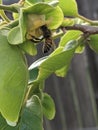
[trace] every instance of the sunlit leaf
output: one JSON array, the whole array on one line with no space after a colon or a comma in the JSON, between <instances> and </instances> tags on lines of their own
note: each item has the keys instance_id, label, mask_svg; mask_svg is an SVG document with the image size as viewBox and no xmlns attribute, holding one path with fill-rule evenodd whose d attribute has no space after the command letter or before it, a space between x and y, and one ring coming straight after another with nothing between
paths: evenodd
<instances>
[{"instance_id":1,"label":"sunlit leaf","mask_svg":"<svg viewBox=\"0 0 98 130\"><path fill-rule=\"evenodd\" d=\"M23 9L23 12L26 13L30 14L30 13L39 15L43 15L44 13L46 20L46 24L48 24L51 29L55 29L60 26L63 20L63 16L64 18L62 10L58 7L54 7L51 5L49 4L51 3L45 4L47 3L39 3L37 4L36 4L25 9Z\"/></svg>"},{"instance_id":2,"label":"sunlit leaf","mask_svg":"<svg viewBox=\"0 0 98 130\"><path fill-rule=\"evenodd\" d=\"M47 78L48 77L54 72L62 68L67 65L69 65L72 58L74 54L75 50L77 46L77 41L74 40L69 42L68 43L61 52L57 51L57 55L55 52L55 55L52 55L52 54L40 65L39 69L39 73L38 77L36 81L39 82Z\"/></svg>"},{"instance_id":3,"label":"sunlit leaf","mask_svg":"<svg viewBox=\"0 0 98 130\"><path fill-rule=\"evenodd\" d=\"M18 121L19 115L24 99L25 93L26 93L26 89L28 81L28 73L27 66L25 62L25 59L19 48L17 46L13 46L9 45L9 44L6 37L1 34L0 37L0 111L3 116L7 121L10 125L13 124L14 124Z\"/></svg>"},{"instance_id":4,"label":"sunlit leaf","mask_svg":"<svg viewBox=\"0 0 98 130\"><path fill-rule=\"evenodd\" d=\"M18 26L12 29L11 30L9 33L7 38L9 43L13 45L23 44L21 43L23 42L22 39L20 31L20 27Z\"/></svg>"},{"instance_id":5,"label":"sunlit leaf","mask_svg":"<svg viewBox=\"0 0 98 130\"><path fill-rule=\"evenodd\" d=\"M20 46L21 50L22 48L24 52L32 56L36 55L37 54L37 50L35 44L28 40L29 41L26 41L22 44Z\"/></svg>"},{"instance_id":6,"label":"sunlit leaf","mask_svg":"<svg viewBox=\"0 0 98 130\"><path fill-rule=\"evenodd\" d=\"M67 16L77 16L78 14L78 9L77 5L76 0L59 0L59 5L63 11L64 15Z\"/></svg>"},{"instance_id":7,"label":"sunlit leaf","mask_svg":"<svg viewBox=\"0 0 98 130\"><path fill-rule=\"evenodd\" d=\"M50 20L49 28L52 29L56 29L62 24L64 16L63 17L63 13L62 10L58 7L56 7L54 11L52 11L49 13L47 13L46 17L47 21L49 18Z\"/></svg>"},{"instance_id":8,"label":"sunlit leaf","mask_svg":"<svg viewBox=\"0 0 98 130\"><path fill-rule=\"evenodd\" d=\"M67 42L71 41L69 40L74 40L78 38L80 35L81 37L82 32L74 30L70 31L67 31L67 32L61 39L59 46L65 46Z\"/></svg>"},{"instance_id":9,"label":"sunlit leaf","mask_svg":"<svg viewBox=\"0 0 98 130\"><path fill-rule=\"evenodd\" d=\"M42 0L26 0L26 2L28 2L30 4L34 4L40 2L42 2Z\"/></svg>"},{"instance_id":10,"label":"sunlit leaf","mask_svg":"<svg viewBox=\"0 0 98 130\"><path fill-rule=\"evenodd\" d=\"M57 5L59 1L57 0L44 0L45 4L46 2L50 5L55 6ZM26 0L27 3L31 4L35 4L39 2L43 2L43 0Z\"/></svg>"},{"instance_id":11,"label":"sunlit leaf","mask_svg":"<svg viewBox=\"0 0 98 130\"><path fill-rule=\"evenodd\" d=\"M86 45L82 44L80 45L76 48L75 54L76 53L80 53L80 54L84 52L85 46Z\"/></svg>"},{"instance_id":12,"label":"sunlit leaf","mask_svg":"<svg viewBox=\"0 0 98 130\"><path fill-rule=\"evenodd\" d=\"M35 79L36 81L37 75L38 77L39 67L43 61L44 62L48 57L48 56L41 58L33 63L29 68L29 83L33 82Z\"/></svg>"},{"instance_id":13,"label":"sunlit leaf","mask_svg":"<svg viewBox=\"0 0 98 130\"><path fill-rule=\"evenodd\" d=\"M70 26L74 25L74 19L70 18L65 18L63 21L61 26L65 27L66 26Z\"/></svg>"},{"instance_id":14,"label":"sunlit leaf","mask_svg":"<svg viewBox=\"0 0 98 130\"><path fill-rule=\"evenodd\" d=\"M39 3L35 4L29 7L23 9L24 14L25 13L32 14L37 14L42 15L40 14L45 14L49 13L49 12L54 10L55 8L52 6L48 4L44 3Z\"/></svg>"},{"instance_id":15,"label":"sunlit leaf","mask_svg":"<svg viewBox=\"0 0 98 130\"><path fill-rule=\"evenodd\" d=\"M70 66L70 62L69 64L56 71L55 74L60 77L65 77L69 69Z\"/></svg>"},{"instance_id":16,"label":"sunlit leaf","mask_svg":"<svg viewBox=\"0 0 98 130\"><path fill-rule=\"evenodd\" d=\"M25 13L23 13L23 9L20 9L19 22L20 31L20 35L22 40L22 44L26 39L26 38L25 35L26 37L27 27L27 17Z\"/></svg>"}]
</instances>

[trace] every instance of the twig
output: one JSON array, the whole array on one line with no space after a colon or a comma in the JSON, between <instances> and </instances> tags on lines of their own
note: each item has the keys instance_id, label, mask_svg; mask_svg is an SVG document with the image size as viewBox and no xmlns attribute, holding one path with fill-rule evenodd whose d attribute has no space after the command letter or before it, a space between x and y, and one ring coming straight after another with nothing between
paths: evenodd
<instances>
[{"instance_id":1,"label":"twig","mask_svg":"<svg viewBox=\"0 0 98 130\"><path fill-rule=\"evenodd\" d=\"M0 4L0 11L2 9L6 11L9 11L18 13L18 10L16 8L16 4L8 5L4 5Z\"/></svg>"},{"instance_id":2,"label":"twig","mask_svg":"<svg viewBox=\"0 0 98 130\"><path fill-rule=\"evenodd\" d=\"M69 26L63 27L67 30L77 30L81 31L85 34L90 34L88 35L94 34L98 34L98 27L96 26L84 25L76 24L72 26Z\"/></svg>"},{"instance_id":3,"label":"twig","mask_svg":"<svg viewBox=\"0 0 98 130\"><path fill-rule=\"evenodd\" d=\"M0 10L0 15L2 19L8 23L9 21L10 23L10 19L8 18L3 10Z\"/></svg>"}]
</instances>

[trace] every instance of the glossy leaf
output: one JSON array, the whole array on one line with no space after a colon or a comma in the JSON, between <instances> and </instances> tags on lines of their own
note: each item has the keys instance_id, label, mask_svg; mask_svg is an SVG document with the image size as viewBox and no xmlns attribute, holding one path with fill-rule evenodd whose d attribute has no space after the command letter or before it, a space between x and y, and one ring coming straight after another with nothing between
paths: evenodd
<instances>
[{"instance_id":1,"label":"glossy leaf","mask_svg":"<svg viewBox=\"0 0 98 130\"><path fill-rule=\"evenodd\" d=\"M44 3L40 3L36 4L25 9L23 9L24 14L28 13L27 14L33 13L32 14L42 15L45 14L46 21L45 24L48 24L51 29L55 29L60 26L63 20L63 16L64 18L62 10L58 7L53 7L49 2L48 4Z\"/></svg>"},{"instance_id":2,"label":"glossy leaf","mask_svg":"<svg viewBox=\"0 0 98 130\"><path fill-rule=\"evenodd\" d=\"M36 68L34 68L30 70L29 71L29 83L33 82L35 79L36 81L36 79L38 75L39 70L36 66Z\"/></svg>"},{"instance_id":3,"label":"glossy leaf","mask_svg":"<svg viewBox=\"0 0 98 130\"><path fill-rule=\"evenodd\" d=\"M60 77L65 77L69 69L70 63L69 64L56 71L55 74Z\"/></svg>"},{"instance_id":4,"label":"glossy leaf","mask_svg":"<svg viewBox=\"0 0 98 130\"><path fill-rule=\"evenodd\" d=\"M56 52L55 55L51 55L40 65L39 69L39 73L38 77L36 81L39 82L47 78L48 77L54 72L60 69L69 64L74 54L75 50L77 46L77 42L74 40L75 41L70 41L61 52L58 53L58 50L56 55Z\"/></svg>"},{"instance_id":5,"label":"glossy leaf","mask_svg":"<svg viewBox=\"0 0 98 130\"><path fill-rule=\"evenodd\" d=\"M76 0L59 0L59 5L63 11L64 15L67 16L77 16L78 14L78 9L77 5Z\"/></svg>"},{"instance_id":6,"label":"glossy leaf","mask_svg":"<svg viewBox=\"0 0 98 130\"><path fill-rule=\"evenodd\" d=\"M25 59L19 48L17 46L13 46L9 45L8 41L7 40L6 36L5 36L1 34L0 37L0 111L3 116L10 124L10 125L12 124L16 125L15 124L18 120L20 111L24 100L24 98L26 91L28 80L28 73L27 66L25 62Z\"/></svg>"},{"instance_id":7,"label":"glossy leaf","mask_svg":"<svg viewBox=\"0 0 98 130\"><path fill-rule=\"evenodd\" d=\"M20 130L43 130L43 121L42 108L40 99L38 97L34 95L31 99L27 101L26 108L23 110L21 119L19 127Z\"/></svg>"},{"instance_id":8,"label":"glossy leaf","mask_svg":"<svg viewBox=\"0 0 98 130\"><path fill-rule=\"evenodd\" d=\"M47 21L49 18L50 20L49 28L52 29L57 29L62 23L64 18L62 10L58 7L56 7L54 11L49 12L46 16Z\"/></svg>"},{"instance_id":9,"label":"glossy leaf","mask_svg":"<svg viewBox=\"0 0 98 130\"><path fill-rule=\"evenodd\" d=\"M30 4L34 4L40 2L42 2L42 0L26 0L26 2Z\"/></svg>"},{"instance_id":10,"label":"glossy leaf","mask_svg":"<svg viewBox=\"0 0 98 130\"><path fill-rule=\"evenodd\" d=\"M48 57L48 56L41 58L33 63L29 68L29 83L34 82L32 81L36 80L37 77L39 72L39 67L43 61L44 62Z\"/></svg>"},{"instance_id":11,"label":"glossy leaf","mask_svg":"<svg viewBox=\"0 0 98 130\"><path fill-rule=\"evenodd\" d=\"M21 49L26 53L32 56L36 55L37 54L37 50L35 44L28 40L29 41L26 41L22 44L20 46Z\"/></svg>"},{"instance_id":12,"label":"glossy leaf","mask_svg":"<svg viewBox=\"0 0 98 130\"><path fill-rule=\"evenodd\" d=\"M45 4L46 2L50 5L55 6L57 5L59 1L57 0L44 0ZM27 3L31 4L35 4L39 2L43 2L43 0L26 0Z\"/></svg>"},{"instance_id":13,"label":"glossy leaf","mask_svg":"<svg viewBox=\"0 0 98 130\"><path fill-rule=\"evenodd\" d=\"M98 34L94 34L96 35L91 35L90 38L89 44L91 49L95 51L97 54L98 52Z\"/></svg>"},{"instance_id":14,"label":"glossy leaf","mask_svg":"<svg viewBox=\"0 0 98 130\"><path fill-rule=\"evenodd\" d=\"M71 31L67 31L67 33L65 33L65 34L61 39L59 46L65 46L67 42L71 41L69 40L74 40L78 38L82 33L83 32L73 30Z\"/></svg>"},{"instance_id":15,"label":"glossy leaf","mask_svg":"<svg viewBox=\"0 0 98 130\"><path fill-rule=\"evenodd\" d=\"M29 100L28 100L25 108L23 108L20 119L17 126L13 127L7 125L7 124L2 116L0 116L0 130L43 130L43 126L42 125L43 121L42 114L42 108L40 99L36 96L34 96Z\"/></svg>"},{"instance_id":16,"label":"glossy leaf","mask_svg":"<svg viewBox=\"0 0 98 130\"><path fill-rule=\"evenodd\" d=\"M66 26L70 26L74 25L74 19L70 18L65 18L63 21L61 26L65 27Z\"/></svg>"},{"instance_id":17,"label":"glossy leaf","mask_svg":"<svg viewBox=\"0 0 98 130\"><path fill-rule=\"evenodd\" d=\"M9 43L13 45L23 44L21 43L23 42L22 39L20 31L20 27L18 26L12 29L11 30L9 33L7 38Z\"/></svg>"},{"instance_id":18,"label":"glossy leaf","mask_svg":"<svg viewBox=\"0 0 98 130\"><path fill-rule=\"evenodd\" d=\"M14 19L18 19L19 18L19 14L18 13L14 13L12 14L13 18Z\"/></svg>"},{"instance_id":19,"label":"glossy leaf","mask_svg":"<svg viewBox=\"0 0 98 130\"><path fill-rule=\"evenodd\" d=\"M52 97L45 93L43 93L42 103L43 111L44 115L50 120L54 118L55 114L55 105L53 100Z\"/></svg>"},{"instance_id":20,"label":"glossy leaf","mask_svg":"<svg viewBox=\"0 0 98 130\"><path fill-rule=\"evenodd\" d=\"M38 3L30 6L26 8L21 8L20 11L19 22L20 34L19 34L21 39L21 43L23 43L26 39L26 33L27 35L29 28L28 30L28 26L31 26L29 27L31 32L34 31L35 31L35 29L37 29L41 26L45 24L47 24L47 26L51 29L55 29L60 26L63 20L63 14L62 10L58 7L54 7L51 5L51 1L50 3ZM30 21L28 17L31 15L31 19L33 19L33 23L32 20L30 24ZM32 16L35 15L38 17L40 18L38 19L36 21L36 18ZM45 19L40 19L41 14L42 15L43 15ZM58 3L58 2L59 1L55 2ZM36 23L36 28L35 26ZM17 38L18 40L18 37Z\"/></svg>"},{"instance_id":21,"label":"glossy leaf","mask_svg":"<svg viewBox=\"0 0 98 130\"><path fill-rule=\"evenodd\" d=\"M22 40L22 44L26 39L26 38L25 35L26 37L27 27L27 17L25 13L23 13L23 9L20 9L19 23L20 31L20 35Z\"/></svg>"},{"instance_id":22,"label":"glossy leaf","mask_svg":"<svg viewBox=\"0 0 98 130\"><path fill-rule=\"evenodd\" d=\"M39 3L35 4L26 8L23 9L23 12L29 14L39 14L40 15L49 13L49 12L54 10L55 8L54 7L49 5L50 4L42 3Z\"/></svg>"},{"instance_id":23,"label":"glossy leaf","mask_svg":"<svg viewBox=\"0 0 98 130\"><path fill-rule=\"evenodd\" d=\"M75 54L76 53L80 53L80 54L84 52L85 46L86 45L82 44L80 45L76 48Z\"/></svg>"}]
</instances>

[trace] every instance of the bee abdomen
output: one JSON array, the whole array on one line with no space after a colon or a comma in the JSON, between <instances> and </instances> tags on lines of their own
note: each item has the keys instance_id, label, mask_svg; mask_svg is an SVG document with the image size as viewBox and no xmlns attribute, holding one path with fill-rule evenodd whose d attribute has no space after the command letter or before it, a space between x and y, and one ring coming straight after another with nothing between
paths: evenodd
<instances>
[{"instance_id":1,"label":"bee abdomen","mask_svg":"<svg viewBox=\"0 0 98 130\"><path fill-rule=\"evenodd\" d=\"M43 46L43 52L46 53L50 51L51 47L51 45L49 44L44 43L47 44Z\"/></svg>"},{"instance_id":2,"label":"bee abdomen","mask_svg":"<svg viewBox=\"0 0 98 130\"><path fill-rule=\"evenodd\" d=\"M49 39L45 39L45 42L43 46L43 52L46 53L49 51L50 51L50 50L52 47L52 42L51 38Z\"/></svg>"}]
</instances>

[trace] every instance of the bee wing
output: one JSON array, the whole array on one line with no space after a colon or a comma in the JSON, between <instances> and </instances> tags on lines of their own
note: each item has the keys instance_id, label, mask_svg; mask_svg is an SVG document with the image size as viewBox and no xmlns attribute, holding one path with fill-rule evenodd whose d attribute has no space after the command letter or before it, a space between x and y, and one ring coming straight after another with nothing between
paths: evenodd
<instances>
[{"instance_id":1,"label":"bee wing","mask_svg":"<svg viewBox=\"0 0 98 130\"><path fill-rule=\"evenodd\" d=\"M48 53L46 52L50 51L51 47L53 50L57 47L56 46L54 42L51 38L49 38L45 39L45 42L43 44L43 48L42 49L43 53Z\"/></svg>"}]
</instances>

